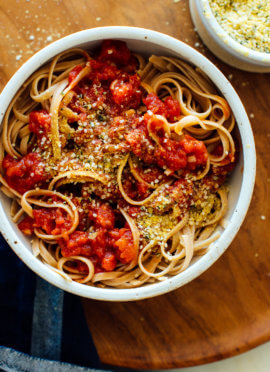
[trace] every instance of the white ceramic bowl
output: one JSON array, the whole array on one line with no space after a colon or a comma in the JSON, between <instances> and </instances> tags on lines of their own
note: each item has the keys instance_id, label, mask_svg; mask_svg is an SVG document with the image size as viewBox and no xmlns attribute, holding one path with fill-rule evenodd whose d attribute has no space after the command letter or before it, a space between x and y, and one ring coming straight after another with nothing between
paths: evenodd
<instances>
[{"instance_id":1,"label":"white ceramic bowl","mask_svg":"<svg viewBox=\"0 0 270 372\"><path fill-rule=\"evenodd\" d=\"M270 72L270 54L256 51L246 47L237 42L225 32L218 22L213 14L210 6L208 0L189 0L190 10L193 22L201 38L205 44L211 51L214 54L227 64L240 69L253 72Z\"/></svg>"},{"instance_id":2,"label":"white ceramic bowl","mask_svg":"<svg viewBox=\"0 0 270 372\"><path fill-rule=\"evenodd\" d=\"M59 53L72 47L93 48L104 39L120 39L126 41L128 46L131 50L145 54L169 55L181 58L201 68L211 79L229 103L236 118L239 130L239 135L242 146L240 160L231 179L231 190L229 196L229 210L227 215L228 225L216 242L212 244L211 248L207 254L193 261L189 268L182 273L165 281L132 289L121 289L99 288L73 282L69 283L32 255L29 241L11 220L9 212L10 200L1 194L0 212L1 230L4 236L14 251L24 262L33 271L52 284L76 295L101 300L120 301L135 300L152 297L171 291L182 286L197 277L212 265L228 247L236 234L245 217L251 199L255 177L255 149L253 137L249 121L244 108L237 94L230 83L218 69L206 58L191 47L176 39L157 32L140 28L124 27L101 27L82 31L63 38L49 45L30 58L14 75L4 89L0 97L0 115L3 116L10 102L18 89L31 74L46 62Z\"/></svg>"}]
</instances>

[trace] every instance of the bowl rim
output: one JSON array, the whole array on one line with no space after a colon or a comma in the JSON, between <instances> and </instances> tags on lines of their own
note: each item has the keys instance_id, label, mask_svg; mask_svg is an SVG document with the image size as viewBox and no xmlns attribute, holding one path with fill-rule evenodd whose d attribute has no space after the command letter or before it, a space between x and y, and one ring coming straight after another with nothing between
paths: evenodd
<instances>
[{"instance_id":1,"label":"bowl rim","mask_svg":"<svg viewBox=\"0 0 270 372\"><path fill-rule=\"evenodd\" d=\"M201 16L204 20L206 24L210 27L212 31L218 40L222 42L224 47L229 50L233 49L232 50L238 55L244 59L255 62L261 62L265 64L270 64L270 53L256 51L241 44L231 37L230 34L225 31L218 22L213 12L208 0L189 0L191 1L195 1L201 6L197 8L200 12Z\"/></svg>"},{"instance_id":2,"label":"bowl rim","mask_svg":"<svg viewBox=\"0 0 270 372\"><path fill-rule=\"evenodd\" d=\"M83 30L64 37L50 44L42 49L25 62L11 78L0 95L0 115L1 121L8 106L18 89L31 74L53 57L63 51L82 44L93 41L100 41L106 39L121 39L126 41L133 40L154 44L169 50L171 54L180 56L192 64L202 69L219 89L229 104L237 110L237 122L242 144L244 164L248 164L242 177L242 183L234 211L227 226L221 235L223 241L218 240L212 244L212 249L185 271L164 281L135 288L124 289L106 288L100 288L74 282L69 283L35 257L23 242L19 233L14 235L14 224L10 222L0 202L0 217L2 221L0 228L3 235L17 256L34 272L50 283L66 291L80 296L99 300L114 301L128 301L149 298L169 292L186 284L203 273L220 257L229 246L239 229L246 215L251 199L255 180L256 166L256 155L253 135L247 114L239 97L230 83L214 64L193 48L183 42L165 34L148 29L125 26L108 26Z\"/></svg>"}]
</instances>

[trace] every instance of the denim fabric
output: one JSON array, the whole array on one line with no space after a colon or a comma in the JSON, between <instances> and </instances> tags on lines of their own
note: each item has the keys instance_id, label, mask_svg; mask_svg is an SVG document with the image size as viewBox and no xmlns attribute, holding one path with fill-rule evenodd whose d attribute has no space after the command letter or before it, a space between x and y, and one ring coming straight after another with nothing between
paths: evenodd
<instances>
[{"instance_id":1,"label":"denim fabric","mask_svg":"<svg viewBox=\"0 0 270 372\"><path fill-rule=\"evenodd\" d=\"M62 322L63 302L64 292L61 290L51 285L37 276L36 287L36 292L34 302L31 345L31 355L55 360L60 360L61 352L62 328Z\"/></svg>"},{"instance_id":2,"label":"denim fabric","mask_svg":"<svg viewBox=\"0 0 270 372\"><path fill-rule=\"evenodd\" d=\"M89 371L93 368L100 369L101 365L84 316L80 298L63 291L51 285L35 275L15 254L0 234L0 289L1 293L0 308L0 345L4 345L0 348L0 370L13 371ZM73 366L54 361L73 363ZM88 367L86 369L78 366Z\"/></svg>"},{"instance_id":3,"label":"denim fabric","mask_svg":"<svg viewBox=\"0 0 270 372\"><path fill-rule=\"evenodd\" d=\"M101 370L99 370L83 367L61 362L52 361L30 356L12 349L4 347L0 347L0 370L7 372L70 372L97 372Z\"/></svg>"},{"instance_id":4,"label":"denim fabric","mask_svg":"<svg viewBox=\"0 0 270 372\"><path fill-rule=\"evenodd\" d=\"M0 234L0 291L1 295L0 306L0 345L2 345L16 349L26 353L30 353L31 339L33 304L34 299L36 282L34 273L29 270L21 260L20 261Z\"/></svg>"}]
</instances>

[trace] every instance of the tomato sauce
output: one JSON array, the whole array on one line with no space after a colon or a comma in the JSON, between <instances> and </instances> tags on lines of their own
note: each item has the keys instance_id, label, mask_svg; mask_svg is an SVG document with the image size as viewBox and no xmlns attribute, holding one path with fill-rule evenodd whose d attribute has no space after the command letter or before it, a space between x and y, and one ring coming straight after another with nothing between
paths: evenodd
<instances>
[{"instance_id":1,"label":"tomato sauce","mask_svg":"<svg viewBox=\"0 0 270 372\"><path fill-rule=\"evenodd\" d=\"M89 213L89 220L94 228L94 232L90 234L86 232L78 230L71 234L65 239L61 239L58 241L61 248L61 252L64 257L68 257L76 255L82 255L86 257L90 257L96 268L96 272L104 271L110 271L114 270L118 262L125 264L131 262L136 256L136 251L133 243L133 239L131 231L129 227L121 228L116 228L115 225L116 216L113 210L108 204L103 203L92 208Z\"/></svg>"},{"instance_id":2,"label":"tomato sauce","mask_svg":"<svg viewBox=\"0 0 270 372\"><path fill-rule=\"evenodd\" d=\"M178 101L170 96L168 97L163 101L154 93L149 93L143 100L143 101L146 106L148 110L155 114L162 115L170 121L168 122L173 122L177 121L180 117L180 106Z\"/></svg>"},{"instance_id":3,"label":"tomato sauce","mask_svg":"<svg viewBox=\"0 0 270 372\"><path fill-rule=\"evenodd\" d=\"M42 137L44 134L48 134L50 130L51 124L51 118L49 114L46 110L40 110L38 111L32 111L29 115L29 129L31 132L36 134L38 138Z\"/></svg>"},{"instance_id":4,"label":"tomato sauce","mask_svg":"<svg viewBox=\"0 0 270 372\"><path fill-rule=\"evenodd\" d=\"M45 164L41 157L38 153L30 153L17 160L9 155L6 155L3 160L2 165L5 172L5 178L7 182L11 187L17 191L22 194L29 190L39 186L40 187L45 184L46 180L48 179L48 175L45 170Z\"/></svg>"}]
</instances>

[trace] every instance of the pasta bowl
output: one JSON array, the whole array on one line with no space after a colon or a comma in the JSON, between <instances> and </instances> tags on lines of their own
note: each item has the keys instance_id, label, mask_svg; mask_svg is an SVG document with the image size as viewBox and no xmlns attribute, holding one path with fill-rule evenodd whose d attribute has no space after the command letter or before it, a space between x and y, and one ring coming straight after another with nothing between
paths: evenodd
<instances>
[{"instance_id":1,"label":"pasta bowl","mask_svg":"<svg viewBox=\"0 0 270 372\"><path fill-rule=\"evenodd\" d=\"M183 116L175 117L166 119L157 113L153 115L154 106L150 106L154 96L150 94L154 89L149 82L151 78L142 67L148 78L144 80L144 88L152 98L145 101L148 108L148 128L153 141L160 142L159 132L154 132L156 125L166 133L174 130L178 137L183 139L183 128L188 131L191 126L194 134L204 138L206 130L219 134L223 144L223 153L211 153L212 162L227 159L234 145L230 133L232 124L237 123L235 134L239 143L239 154L236 166L229 179L228 209L222 219L222 226L217 224L213 227L215 236L206 247L203 243L201 248L206 248L203 255L192 258L185 252L186 256L174 270L169 271L172 262L183 253L175 247L185 246L191 234L195 238L193 226L185 230L181 237L177 235L170 252L166 248L166 242L170 240L173 234L167 233L167 239L162 246L164 262L160 263L158 254L151 259L152 249L156 241L150 241L148 247L138 247L139 267L143 267L142 272L136 272L130 282L116 286L109 272L100 285L95 285L89 280L86 284L81 274L71 265L66 268L72 272L71 277L76 280L68 280L64 272L48 264L38 249L37 253L29 240L19 229L10 216L10 200L5 194L1 195L0 213L1 217L1 231L11 247L30 269L52 284L76 295L100 300L117 301L130 301L152 297L169 292L186 284L197 277L210 267L224 252L229 246L242 224L250 203L255 179L256 156L253 136L246 112L237 94L227 79L209 60L192 48L178 40L160 33L140 28L126 27L104 27L81 31L63 38L51 44L34 55L18 70L5 87L0 97L1 109L0 114L3 118L18 91L32 74L58 55L73 48L79 48L92 51L99 46L102 40L112 39L124 41L130 50L137 55L148 56L152 55L165 57L153 57L151 63L158 70L168 75L162 75L162 79L154 80L157 87L166 97L168 93L179 98ZM61 175L56 177L43 192L38 188L26 192L21 199L18 192L13 193L13 199L20 198L20 204L29 215L33 217L33 209L30 204L43 207L51 196L55 185L68 183L72 176L63 168ZM41 100L45 97L52 97L52 106L67 96L67 90L85 72L89 65L73 70L74 78L57 83L58 95L52 95L50 86L44 94L32 88L31 95ZM185 77L181 78L183 83L193 88L197 103L189 103L189 94L186 87L182 93L181 82L171 88L171 83L176 69L181 69ZM60 206L76 220L78 215L72 201L63 199ZM128 162L128 157L124 157L117 171L117 180L121 193L126 194L120 179ZM121 212L131 230L134 242L139 239L132 228L132 218L122 207ZM187 217L181 214L181 221L170 230L177 233ZM199 180L207 171L208 160L201 157L201 161L205 166L203 171L197 174ZM115 100L120 99L117 84L113 83L110 87L113 93L117 92ZM174 163L165 168L166 177L171 177ZM192 152L186 161L191 163L199 159ZM9 186L1 175L5 193L9 195ZM89 275L94 265L83 257L84 262L88 265ZM79 170L77 174L78 183L86 174ZM159 186L153 193L153 199L159 199ZM153 271L154 264L163 273L162 277ZM134 269L134 261L123 267L128 274L128 267ZM170 179L164 187L173 193ZM171 151L166 138L163 142L163 148ZM116 279L125 272L121 272L123 266L119 265ZM7 137L6 123L3 119L3 135ZM185 136L181 145L184 149L186 141L194 141ZM229 119L230 123L222 129L220 123ZM29 132L21 126L20 137ZM34 230L38 237L42 239L44 232ZM213 137L207 143L210 147L217 140ZM55 123L54 110L51 114L52 128ZM211 116L208 105L211 100L217 102L211 106ZM46 245L51 238L45 234L44 241ZM8 139L4 137L5 148L9 147ZM150 256L150 262L147 267L143 263ZM114 52L108 47L105 52L109 55ZM54 192L54 197L61 198L61 193ZM142 201L136 201L134 206L142 206ZM148 233L155 226L148 223ZM145 279L138 286L138 276ZM163 70L165 65L170 65L170 71ZM9 167L3 164L7 177ZM102 185L102 190L107 190L111 187ZM56 154L60 147L55 146L53 150ZM25 120L23 116L19 116L18 122ZM37 177L36 169L30 177ZM51 138L52 145L56 140L57 136ZM65 265L66 260L63 256L60 260ZM130 196L125 195L126 202L130 200ZM198 108L197 116L191 115ZM108 214L104 222L108 226ZM127 228L123 228L122 233L127 233ZM175 58L179 58L183 62L176 62ZM204 121L210 114L211 120ZM136 173L131 161L130 167ZM181 179L181 172L175 176ZM64 64L69 64L69 57ZM121 256L122 263L126 256ZM132 147L132 139L126 136L130 141ZM172 145L176 140L170 139ZM142 58L137 57L140 64ZM165 153L162 160L167 159ZM95 239L95 233L90 239ZM102 179L96 179L102 183Z\"/></svg>"}]
</instances>

